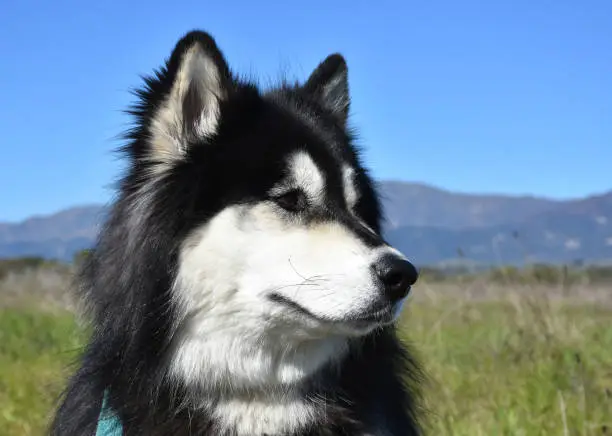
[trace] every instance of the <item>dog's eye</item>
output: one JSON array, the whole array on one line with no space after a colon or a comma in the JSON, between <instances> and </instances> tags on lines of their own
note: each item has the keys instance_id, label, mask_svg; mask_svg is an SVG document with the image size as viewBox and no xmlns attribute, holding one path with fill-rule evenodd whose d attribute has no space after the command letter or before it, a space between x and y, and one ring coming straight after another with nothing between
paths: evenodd
<instances>
[{"instance_id":1,"label":"dog's eye","mask_svg":"<svg viewBox=\"0 0 612 436\"><path fill-rule=\"evenodd\" d=\"M307 200L305 195L302 191L298 189L294 189L282 194L273 197L273 201L278 205L284 209L291 212L297 212L302 210L306 208L307 204Z\"/></svg>"}]
</instances>

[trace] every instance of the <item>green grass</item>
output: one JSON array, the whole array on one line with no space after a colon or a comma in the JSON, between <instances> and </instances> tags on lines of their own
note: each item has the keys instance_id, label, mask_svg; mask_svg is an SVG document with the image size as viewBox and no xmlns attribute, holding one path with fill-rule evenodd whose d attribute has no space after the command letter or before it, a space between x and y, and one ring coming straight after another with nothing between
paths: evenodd
<instances>
[{"instance_id":1,"label":"green grass","mask_svg":"<svg viewBox=\"0 0 612 436\"><path fill-rule=\"evenodd\" d=\"M612 433L612 311L590 306L554 304L548 299L535 300L518 297L505 302L431 301L413 305L406 314L403 329L416 346L430 378L425 394L430 412L428 433L434 435L539 435L602 435Z\"/></svg>"},{"instance_id":2,"label":"green grass","mask_svg":"<svg viewBox=\"0 0 612 436\"><path fill-rule=\"evenodd\" d=\"M517 293L501 301L432 297L418 298L409 304L402 322L402 332L415 346L430 379L424 390L428 410L428 434L439 436L450 435L523 435L527 436L566 435L612 435L612 311L602 306L555 303L549 298L533 299ZM70 315L37 312L32 309L0 308L0 435L37 435L43 433L56 396L66 375L65 368L74 356L82 338Z\"/></svg>"},{"instance_id":3,"label":"green grass","mask_svg":"<svg viewBox=\"0 0 612 436\"><path fill-rule=\"evenodd\" d=\"M10 436L38 435L43 434L54 405L54 400L62 388L67 367L74 359L82 339L71 315L45 312L31 309L0 309L0 434Z\"/></svg>"}]
</instances>

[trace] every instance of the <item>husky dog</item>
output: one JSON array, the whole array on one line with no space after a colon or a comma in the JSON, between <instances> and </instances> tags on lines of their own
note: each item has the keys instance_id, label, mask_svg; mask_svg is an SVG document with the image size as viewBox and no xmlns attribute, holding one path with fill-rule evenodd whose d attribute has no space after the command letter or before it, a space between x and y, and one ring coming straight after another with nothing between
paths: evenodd
<instances>
[{"instance_id":1,"label":"husky dog","mask_svg":"<svg viewBox=\"0 0 612 436\"><path fill-rule=\"evenodd\" d=\"M191 31L181 38L163 67L147 78L130 113L136 119L122 149L130 164L118 185L118 194L97 240L80 273L78 286L92 323L91 336L50 427L52 435L95 435L104 414L121 423L117 435L251 435L421 435L418 418L419 366L397 336L394 324L418 274L414 266L381 236L381 205L373 182L362 164L347 122L350 103L346 59L333 53L321 62L304 83L286 83L264 90L233 73L212 36L202 31Z\"/></svg>"}]
</instances>

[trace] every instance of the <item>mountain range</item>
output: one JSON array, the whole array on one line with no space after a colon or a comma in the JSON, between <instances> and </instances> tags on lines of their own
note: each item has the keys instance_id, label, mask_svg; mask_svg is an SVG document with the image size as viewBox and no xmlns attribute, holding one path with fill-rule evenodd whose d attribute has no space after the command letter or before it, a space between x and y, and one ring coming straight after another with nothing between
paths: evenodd
<instances>
[{"instance_id":1,"label":"mountain range","mask_svg":"<svg viewBox=\"0 0 612 436\"><path fill-rule=\"evenodd\" d=\"M386 217L385 232L387 239L405 253L419 265L434 265L459 263L496 264L517 264L528 262L566 263L570 262L593 263L607 263L612 261L612 192L569 200L557 200L529 196L485 195L456 193L423 184L394 181L379 182ZM64 210L48 216L36 216L17 223L0 223L0 257L33 256L70 260L77 251L91 246L104 216L105 207L100 205L85 205Z\"/></svg>"}]
</instances>

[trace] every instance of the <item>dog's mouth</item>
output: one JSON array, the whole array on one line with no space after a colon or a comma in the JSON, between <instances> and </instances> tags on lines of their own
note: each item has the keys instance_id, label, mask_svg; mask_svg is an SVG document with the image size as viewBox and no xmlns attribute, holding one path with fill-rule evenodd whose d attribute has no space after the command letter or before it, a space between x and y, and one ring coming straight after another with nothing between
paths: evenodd
<instances>
[{"instance_id":1,"label":"dog's mouth","mask_svg":"<svg viewBox=\"0 0 612 436\"><path fill-rule=\"evenodd\" d=\"M373 309L363 314L359 314L349 315L342 318L330 318L316 314L298 303L277 293L271 293L268 297L271 301L289 308L299 314L323 324L340 325L344 325L356 330L367 330L374 326L390 324L395 320L394 309L390 305L380 308Z\"/></svg>"}]
</instances>

